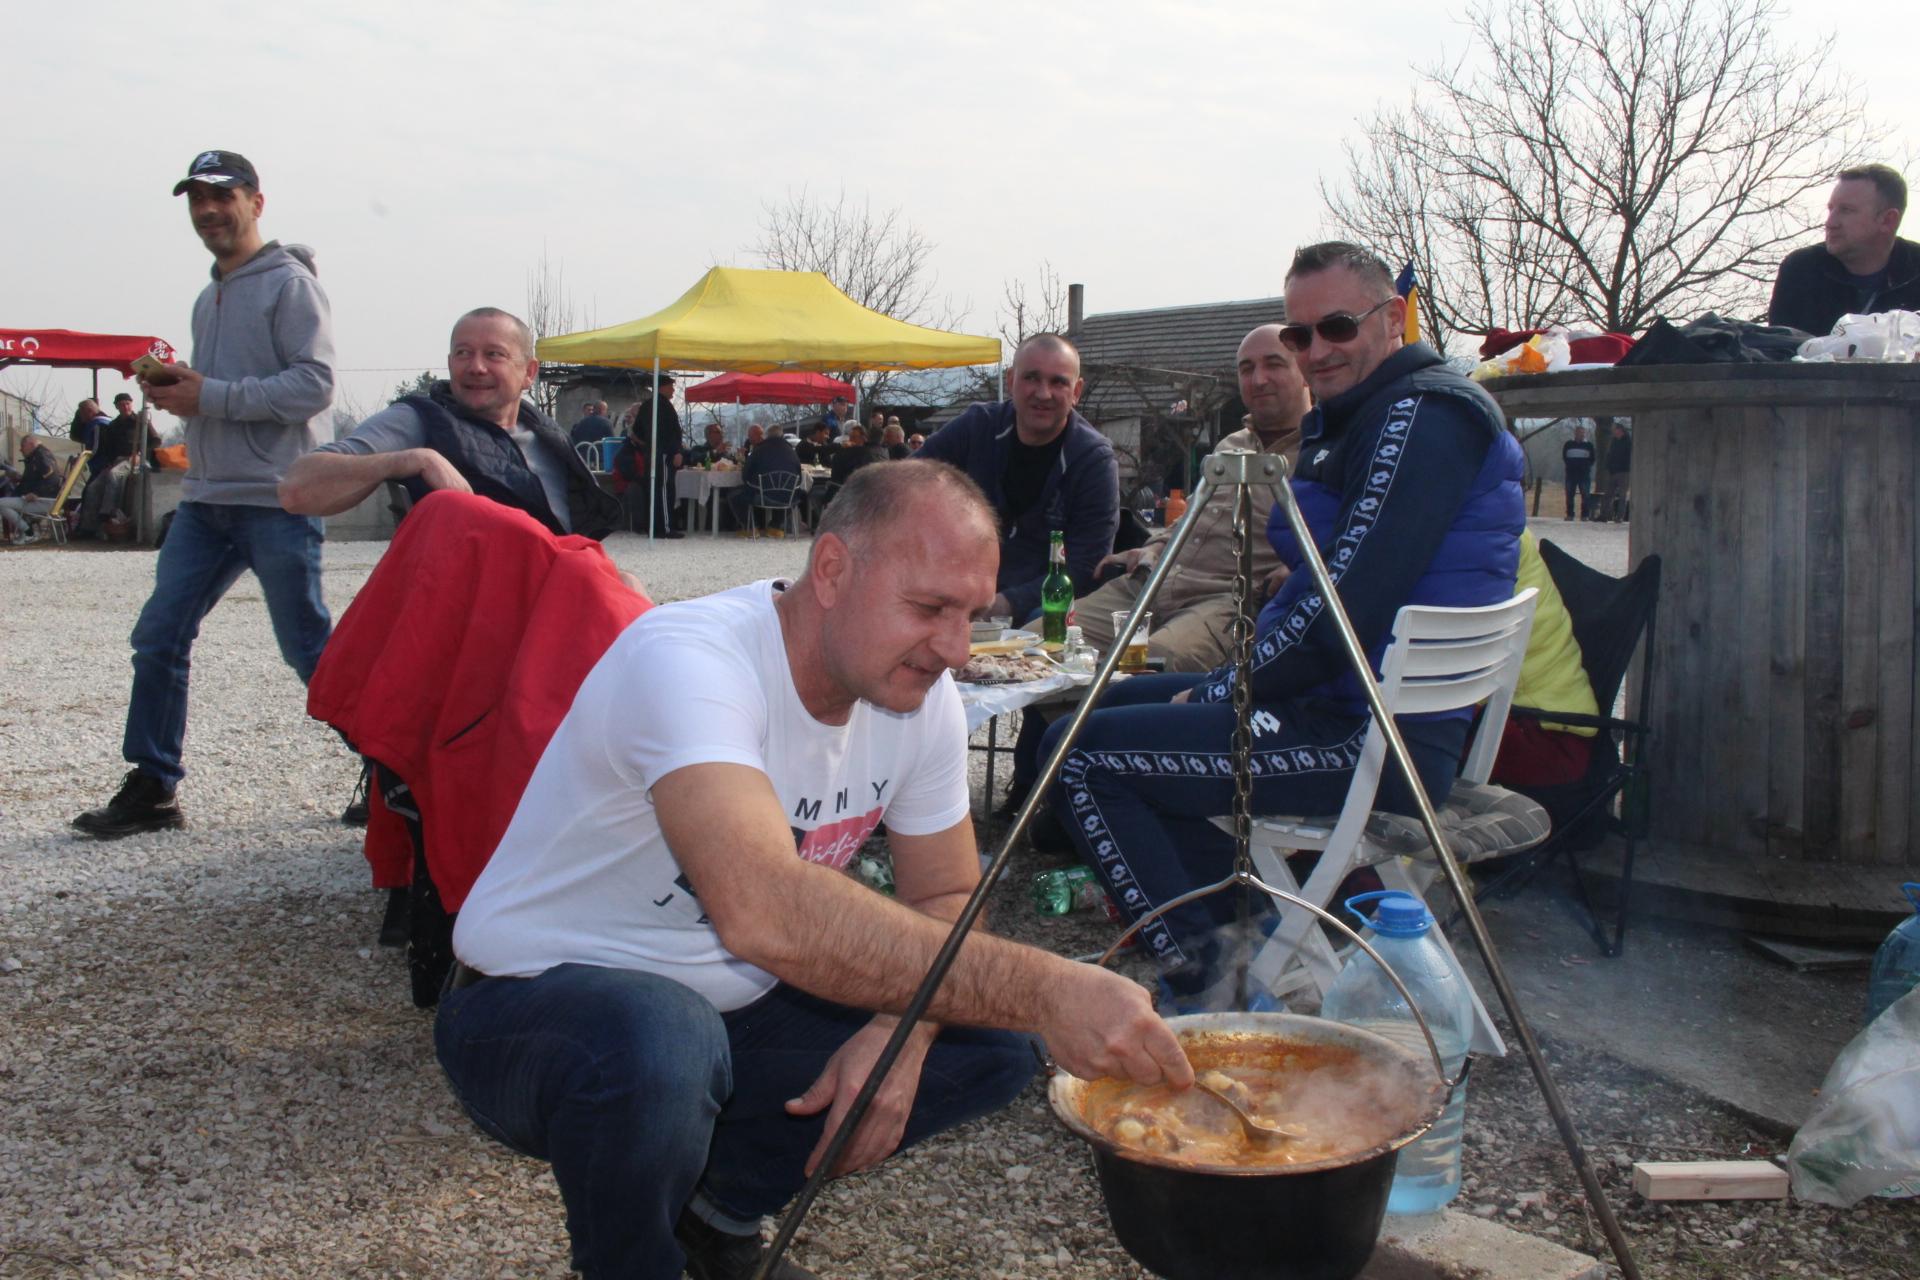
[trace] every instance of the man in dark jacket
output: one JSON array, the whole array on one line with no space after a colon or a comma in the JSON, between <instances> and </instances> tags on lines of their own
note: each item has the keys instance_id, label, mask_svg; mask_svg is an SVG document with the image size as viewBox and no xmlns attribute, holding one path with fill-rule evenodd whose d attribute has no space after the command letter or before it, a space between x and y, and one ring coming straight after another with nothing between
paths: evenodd
<instances>
[{"instance_id":1,"label":"man in dark jacket","mask_svg":"<svg viewBox=\"0 0 1920 1280\"><path fill-rule=\"evenodd\" d=\"M1920 244L1896 236L1907 201L1906 183L1897 171L1879 163L1841 171L1829 199L1823 244L1796 250L1781 261L1767 317L1772 324L1790 326L1815 335L1828 335L1842 316L1899 310L1920 311Z\"/></svg>"},{"instance_id":2,"label":"man in dark jacket","mask_svg":"<svg viewBox=\"0 0 1920 1280\"><path fill-rule=\"evenodd\" d=\"M785 494L790 505L800 506L805 498L800 489L802 466L794 446L781 434L762 439L751 451L742 468L742 485L726 492L726 500L742 535L753 533L753 505L758 502L770 508ZM776 537L784 536L784 528L772 524L767 532Z\"/></svg>"},{"instance_id":3,"label":"man in dark jacket","mask_svg":"<svg viewBox=\"0 0 1920 1280\"><path fill-rule=\"evenodd\" d=\"M1398 609L1410 603L1471 607L1512 597L1524 525L1523 456L1493 400L1422 344L1403 345L1405 306L1384 263L1359 246L1335 242L1301 249L1288 274L1282 343L1299 356L1317 405L1304 419L1292 489L1377 674ZM1132 920L1230 870L1233 844L1209 819L1232 811L1233 665L1206 674L1138 676L1111 690L1066 757L1051 802L1080 854ZM1293 573L1262 612L1248 676L1253 698L1253 812L1337 813L1359 760L1370 715L1331 618L1277 502L1268 525L1268 539ZM1142 929L1175 1008L1199 1007L1223 976L1217 928L1233 920L1235 894L1188 903ZM1423 786L1437 802L1450 791L1470 723L1464 714L1399 718ZM1378 807L1408 813L1413 799L1391 768ZM1049 730L1049 752L1065 724Z\"/></svg>"},{"instance_id":4,"label":"man in dark jacket","mask_svg":"<svg viewBox=\"0 0 1920 1280\"><path fill-rule=\"evenodd\" d=\"M930 438L916 456L921 459L948 462L967 472L986 493L1000 518L1002 535L998 590L989 613L1022 621L1038 613L1052 531L1064 531L1068 568L1078 596L1096 587L1095 567L1111 551L1119 517L1118 469L1111 442L1074 410L1084 390L1078 350L1063 336L1044 334L1025 339L1014 355L1008 401L973 405Z\"/></svg>"},{"instance_id":5,"label":"man in dark jacket","mask_svg":"<svg viewBox=\"0 0 1920 1280\"><path fill-rule=\"evenodd\" d=\"M1612 438L1604 443L1606 458L1606 486L1599 496L1599 521L1627 520L1629 512L1632 438L1623 422L1615 421L1612 426Z\"/></svg>"},{"instance_id":6,"label":"man in dark jacket","mask_svg":"<svg viewBox=\"0 0 1920 1280\"><path fill-rule=\"evenodd\" d=\"M531 333L517 317L495 308L480 308L459 318L452 331L448 361L450 380L435 383L426 395L410 395L367 419L350 434L300 458L288 471L278 490L282 507L297 514L324 516L350 510L389 479L403 483L416 501L436 488L471 492L528 513L554 533L579 533L599 540L621 523L619 502L601 489L558 425L522 398L539 373Z\"/></svg>"},{"instance_id":7,"label":"man in dark jacket","mask_svg":"<svg viewBox=\"0 0 1920 1280\"><path fill-rule=\"evenodd\" d=\"M1588 438L1586 426L1576 425L1572 432L1572 438L1563 445L1562 453L1566 504L1565 520L1586 520L1592 496L1593 469L1596 455L1596 444ZM1576 495L1578 511L1576 515Z\"/></svg>"},{"instance_id":8,"label":"man in dark jacket","mask_svg":"<svg viewBox=\"0 0 1920 1280\"><path fill-rule=\"evenodd\" d=\"M569 429L569 440L577 448L583 444L597 446L599 442L618 434L612 422L607 416L607 406L605 402L588 402L583 408L583 417Z\"/></svg>"}]
</instances>

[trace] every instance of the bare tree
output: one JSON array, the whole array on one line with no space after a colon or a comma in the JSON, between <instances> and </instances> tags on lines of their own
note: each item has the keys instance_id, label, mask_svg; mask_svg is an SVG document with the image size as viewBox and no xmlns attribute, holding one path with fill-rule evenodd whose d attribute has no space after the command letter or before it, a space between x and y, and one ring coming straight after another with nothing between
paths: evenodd
<instances>
[{"instance_id":1,"label":"bare tree","mask_svg":"<svg viewBox=\"0 0 1920 1280\"><path fill-rule=\"evenodd\" d=\"M950 296L941 294L931 260L936 245L908 221L900 207L876 212L869 201L852 201L843 188L831 204L815 200L804 187L780 203L764 205L759 241L748 250L767 266L782 270L821 272L854 302L898 320L935 329L952 329L961 318ZM863 375L863 397L875 401L882 399L893 375L879 372ZM853 378L855 370L838 375Z\"/></svg>"},{"instance_id":2,"label":"bare tree","mask_svg":"<svg viewBox=\"0 0 1920 1280\"><path fill-rule=\"evenodd\" d=\"M563 269L551 264L544 245L537 267L530 269L527 276L525 321L537 340L574 332L577 328L575 302L565 289ZM559 386L541 377L527 393L538 409L550 416L555 416L558 406Z\"/></svg>"},{"instance_id":3,"label":"bare tree","mask_svg":"<svg viewBox=\"0 0 1920 1280\"><path fill-rule=\"evenodd\" d=\"M1050 262L1043 260L1039 265L1036 287L1030 294L1026 281L1010 278L1004 283L1003 300L998 312L999 334L1009 353L1029 336L1038 333L1064 333L1068 323L1068 290Z\"/></svg>"},{"instance_id":4,"label":"bare tree","mask_svg":"<svg viewBox=\"0 0 1920 1280\"><path fill-rule=\"evenodd\" d=\"M1863 101L1851 82L1831 73L1832 37L1787 51L1774 41L1777 0L1477 0L1467 16L1471 53L1422 72L1410 107L1377 111L1349 151L1346 184L1322 189L1336 228L1399 264L1411 259L1423 276L1422 315L1439 345L1455 334L1560 321L1632 333L1655 316L1756 311L1783 254L1808 233L1807 198L1884 137L1864 121Z\"/></svg>"}]
</instances>

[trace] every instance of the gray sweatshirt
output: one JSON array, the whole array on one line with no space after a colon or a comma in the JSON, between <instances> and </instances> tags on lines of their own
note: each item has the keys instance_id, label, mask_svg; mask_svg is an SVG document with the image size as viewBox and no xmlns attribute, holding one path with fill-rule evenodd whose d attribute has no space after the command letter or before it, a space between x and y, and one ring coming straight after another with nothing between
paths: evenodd
<instances>
[{"instance_id":1,"label":"gray sweatshirt","mask_svg":"<svg viewBox=\"0 0 1920 1280\"><path fill-rule=\"evenodd\" d=\"M182 500L222 504L278 507L277 486L290 464L314 448L333 396L333 348L329 302L314 273L312 249L274 241L223 279L215 266L212 281L196 300L192 321L193 349L191 366L204 376L199 413L186 421L189 470L183 485Z\"/></svg>"}]
</instances>

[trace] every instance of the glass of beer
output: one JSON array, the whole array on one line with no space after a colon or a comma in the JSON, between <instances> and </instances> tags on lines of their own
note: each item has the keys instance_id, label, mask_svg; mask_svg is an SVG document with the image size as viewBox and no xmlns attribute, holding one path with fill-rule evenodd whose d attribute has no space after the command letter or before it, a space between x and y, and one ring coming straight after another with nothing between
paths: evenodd
<instances>
[{"instance_id":1,"label":"glass of beer","mask_svg":"<svg viewBox=\"0 0 1920 1280\"><path fill-rule=\"evenodd\" d=\"M1139 623L1122 655L1118 671L1136 673L1147 670L1149 636L1152 614L1148 612L1141 614ZM1118 638L1133 610L1114 610L1112 614L1113 635Z\"/></svg>"}]
</instances>

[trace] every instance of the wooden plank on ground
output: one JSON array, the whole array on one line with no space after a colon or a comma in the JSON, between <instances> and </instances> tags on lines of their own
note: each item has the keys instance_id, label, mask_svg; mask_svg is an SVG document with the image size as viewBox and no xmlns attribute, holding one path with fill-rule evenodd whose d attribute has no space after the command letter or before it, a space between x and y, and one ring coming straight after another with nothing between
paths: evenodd
<instances>
[{"instance_id":1,"label":"wooden plank on ground","mask_svg":"<svg viewBox=\"0 0 1920 1280\"><path fill-rule=\"evenodd\" d=\"M1764 956L1799 972L1865 971L1871 967L1876 951L1866 947L1844 947L1828 946L1787 939L1748 934L1744 939L1749 948Z\"/></svg>"},{"instance_id":2,"label":"wooden plank on ground","mask_svg":"<svg viewBox=\"0 0 1920 1280\"><path fill-rule=\"evenodd\" d=\"M1784 1168L1763 1160L1725 1160L1718 1161L1636 1162L1633 1167L1633 1189L1647 1200L1724 1200L1781 1199L1787 1197L1789 1178Z\"/></svg>"}]
</instances>

